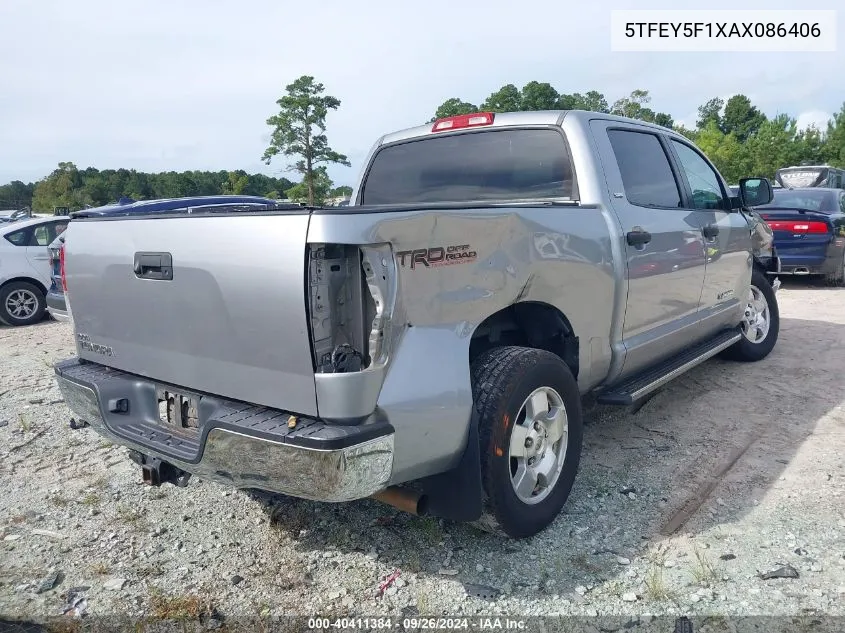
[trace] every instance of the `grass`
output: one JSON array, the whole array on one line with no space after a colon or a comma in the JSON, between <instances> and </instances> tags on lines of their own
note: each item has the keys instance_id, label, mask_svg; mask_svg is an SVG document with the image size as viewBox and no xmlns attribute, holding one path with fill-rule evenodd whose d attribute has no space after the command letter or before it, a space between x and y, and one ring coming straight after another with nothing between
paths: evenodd
<instances>
[{"instance_id":1,"label":"grass","mask_svg":"<svg viewBox=\"0 0 845 633\"><path fill-rule=\"evenodd\" d=\"M64 497L59 494L53 494L48 497L48 502L54 506L63 508L69 506L70 500Z\"/></svg>"},{"instance_id":2,"label":"grass","mask_svg":"<svg viewBox=\"0 0 845 633\"><path fill-rule=\"evenodd\" d=\"M159 577L165 574L165 570L160 563L155 563L139 568L138 573L142 578Z\"/></svg>"},{"instance_id":3,"label":"grass","mask_svg":"<svg viewBox=\"0 0 845 633\"><path fill-rule=\"evenodd\" d=\"M590 562L586 555L582 553L570 558L570 562L571 566L583 572L591 574L596 574L600 572L601 568Z\"/></svg>"},{"instance_id":4,"label":"grass","mask_svg":"<svg viewBox=\"0 0 845 633\"><path fill-rule=\"evenodd\" d=\"M442 538L442 532L438 521L436 518L429 516L424 516L412 521L410 525L417 529L421 535L425 538L425 540L432 544L439 542Z\"/></svg>"},{"instance_id":5,"label":"grass","mask_svg":"<svg viewBox=\"0 0 845 633\"><path fill-rule=\"evenodd\" d=\"M30 419L22 413L18 414L19 425L20 431L25 433L32 430L32 423Z\"/></svg>"},{"instance_id":6,"label":"grass","mask_svg":"<svg viewBox=\"0 0 845 633\"><path fill-rule=\"evenodd\" d=\"M666 559L666 552L660 544L656 549L647 555L650 565L646 573L644 580L647 595L653 600L657 601L664 600L675 600L675 593L667 586L664 575L664 570Z\"/></svg>"},{"instance_id":7,"label":"grass","mask_svg":"<svg viewBox=\"0 0 845 633\"><path fill-rule=\"evenodd\" d=\"M644 581L647 594L651 599L656 601L665 600L670 600L674 599L674 593L667 587L664 577L664 569L662 565L658 564L652 564L646 574Z\"/></svg>"},{"instance_id":8,"label":"grass","mask_svg":"<svg viewBox=\"0 0 845 633\"><path fill-rule=\"evenodd\" d=\"M166 595L154 589L150 597L150 607L154 618L164 620L198 620L202 617L212 615L214 610L210 600L195 594L183 595Z\"/></svg>"},{"instance_id":9,"label":"grass","mask_svg":"<svg viewBox=\"0 0 845 633\"><path fill-rule=\"evenodd\" d=\"M143 518L143 514L128 506L122 505L117 508L118 518L123 522L132 525L137 525Z\"/></svg>"},{"instance_id":10,"label":"grass","mask_svg":"<svg viewBox=\"0 0 845 633\"><path fill-rule=\"evenodd\" d=\"M406 554L405 561L405 569L410 572L414 573L418 573L422 571L422 565L420 557L417 551L411 550Z\"/></svg>"},{"instance_id":11,"label":"grass","mask_svg":"<svg viewBox=\"0 0 845 633\"><path fill-rule=\"evenodd\" d=\"M695 561L692 565L690 571L695 581L701 584L707 584L715 582L719 580L719 575L714 566L707 557L705 553L696 546L694 546L693 551L695 557Z\"/></svg>"},{"instance_id":12,"label":"grass","mask_svg":"<svg viewBox=\"0 0 845 633\"><path fill-rule=\"evenodd\" d=\"M101 500L99 495L93 492L89 492L84 495L80 501L81 505L92 506L97 505Z\"/></svg>"}]
</instances>

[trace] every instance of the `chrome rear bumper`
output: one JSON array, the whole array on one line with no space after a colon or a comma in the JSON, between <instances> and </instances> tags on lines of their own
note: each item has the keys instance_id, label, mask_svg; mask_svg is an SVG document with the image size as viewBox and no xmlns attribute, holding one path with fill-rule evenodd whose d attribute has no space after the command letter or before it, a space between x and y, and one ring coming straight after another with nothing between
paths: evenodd
<instances>
[{"instance_id":1,"label":"chrome rear bumper","mask_svg":"<svg viewBox=\"0 0 845 633\"><path fill-rule=\"evenodd\" d=\"M281 437L276 441L224 428L212 428L207 434L197 462L191 463L166 455L154 447L116 434L104 419L99 399L94 388L63 376L57 367L57 381L66 403L81 421L87 422L94 430L114 443L159 459L191 474L240 488L254 488L317 501L340 502L364 498L386 489L391 476L394 451L394 437L392 433L333 450L318 449L288 444Z\"/></svg>"}]
</instances>

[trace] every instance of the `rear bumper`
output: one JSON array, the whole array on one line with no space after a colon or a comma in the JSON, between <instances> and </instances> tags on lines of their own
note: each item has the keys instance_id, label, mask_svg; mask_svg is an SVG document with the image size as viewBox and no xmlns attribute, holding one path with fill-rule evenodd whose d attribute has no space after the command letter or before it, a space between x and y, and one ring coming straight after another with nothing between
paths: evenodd
<instances>
[{"instance_id":1,"label":"rear bumper","mask_svg":"<svg viewBox=\"0 0 845 633\"><path fill-rule=\"evenodd\" d=\"M394 453L394 428L385 420L373 419L354 426L339 426L299 417L294 429L288 428L289 413L199 394L181 393L198 399L198 429L186 429L162 422L158 414L157 390L172 388L96 364L72 359L55 365L57 381L66 403L77 416L110 441L163 461L189 473L240 488L255 488L318 501L339 502L367 497L386 488L391 477Z\"/></svg>"},{"instance_id":2,"label":"rear bumper","mask_svg":"<svg viewBox=\"0 0 845 633\"><path fill-rule=\"evenodd\" d=\"M71 314L67 308L64 293L53 292L52 290L46 294L46 304L48 313L56 320L62 322L67 322L71 320Z\"/></svg>"}]
</instances>

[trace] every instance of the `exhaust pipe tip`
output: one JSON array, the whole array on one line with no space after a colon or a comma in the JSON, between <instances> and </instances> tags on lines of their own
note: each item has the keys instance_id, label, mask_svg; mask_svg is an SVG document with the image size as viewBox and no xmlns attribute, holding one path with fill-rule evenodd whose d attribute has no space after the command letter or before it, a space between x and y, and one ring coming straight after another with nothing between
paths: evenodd
<instances>
[{"instance_id":1,"label":"exhaust pipe tip","mask_svg":"<svg viewBox=\"0 0 845 633\"><path fill-rule=\"evenodd\" d=\"M416 491L396 486L391 486L380 492L373 495L371 498L396 508L402 511L418 516L424 516L428 514L429 506L428 497Z\"/></svg>"}]
</instances>

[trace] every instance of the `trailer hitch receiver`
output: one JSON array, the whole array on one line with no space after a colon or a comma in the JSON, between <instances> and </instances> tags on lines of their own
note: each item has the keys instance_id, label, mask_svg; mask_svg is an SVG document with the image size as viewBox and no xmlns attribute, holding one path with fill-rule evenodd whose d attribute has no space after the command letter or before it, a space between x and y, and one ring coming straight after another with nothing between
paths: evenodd
<instances>
[{"instance_id":1,"label":"trailer hitch receiver","mask_svg":"<svg viewBox=\"0 0 845 633\"><path fill-rule=\"evenodd\" d=\"M164 483L170 483L179 487L187 487L191 474L155 457L149 456L130 449L129 458L141 467L143 483L156 487L160 486Z\"/></svg>"}]
</instances>

